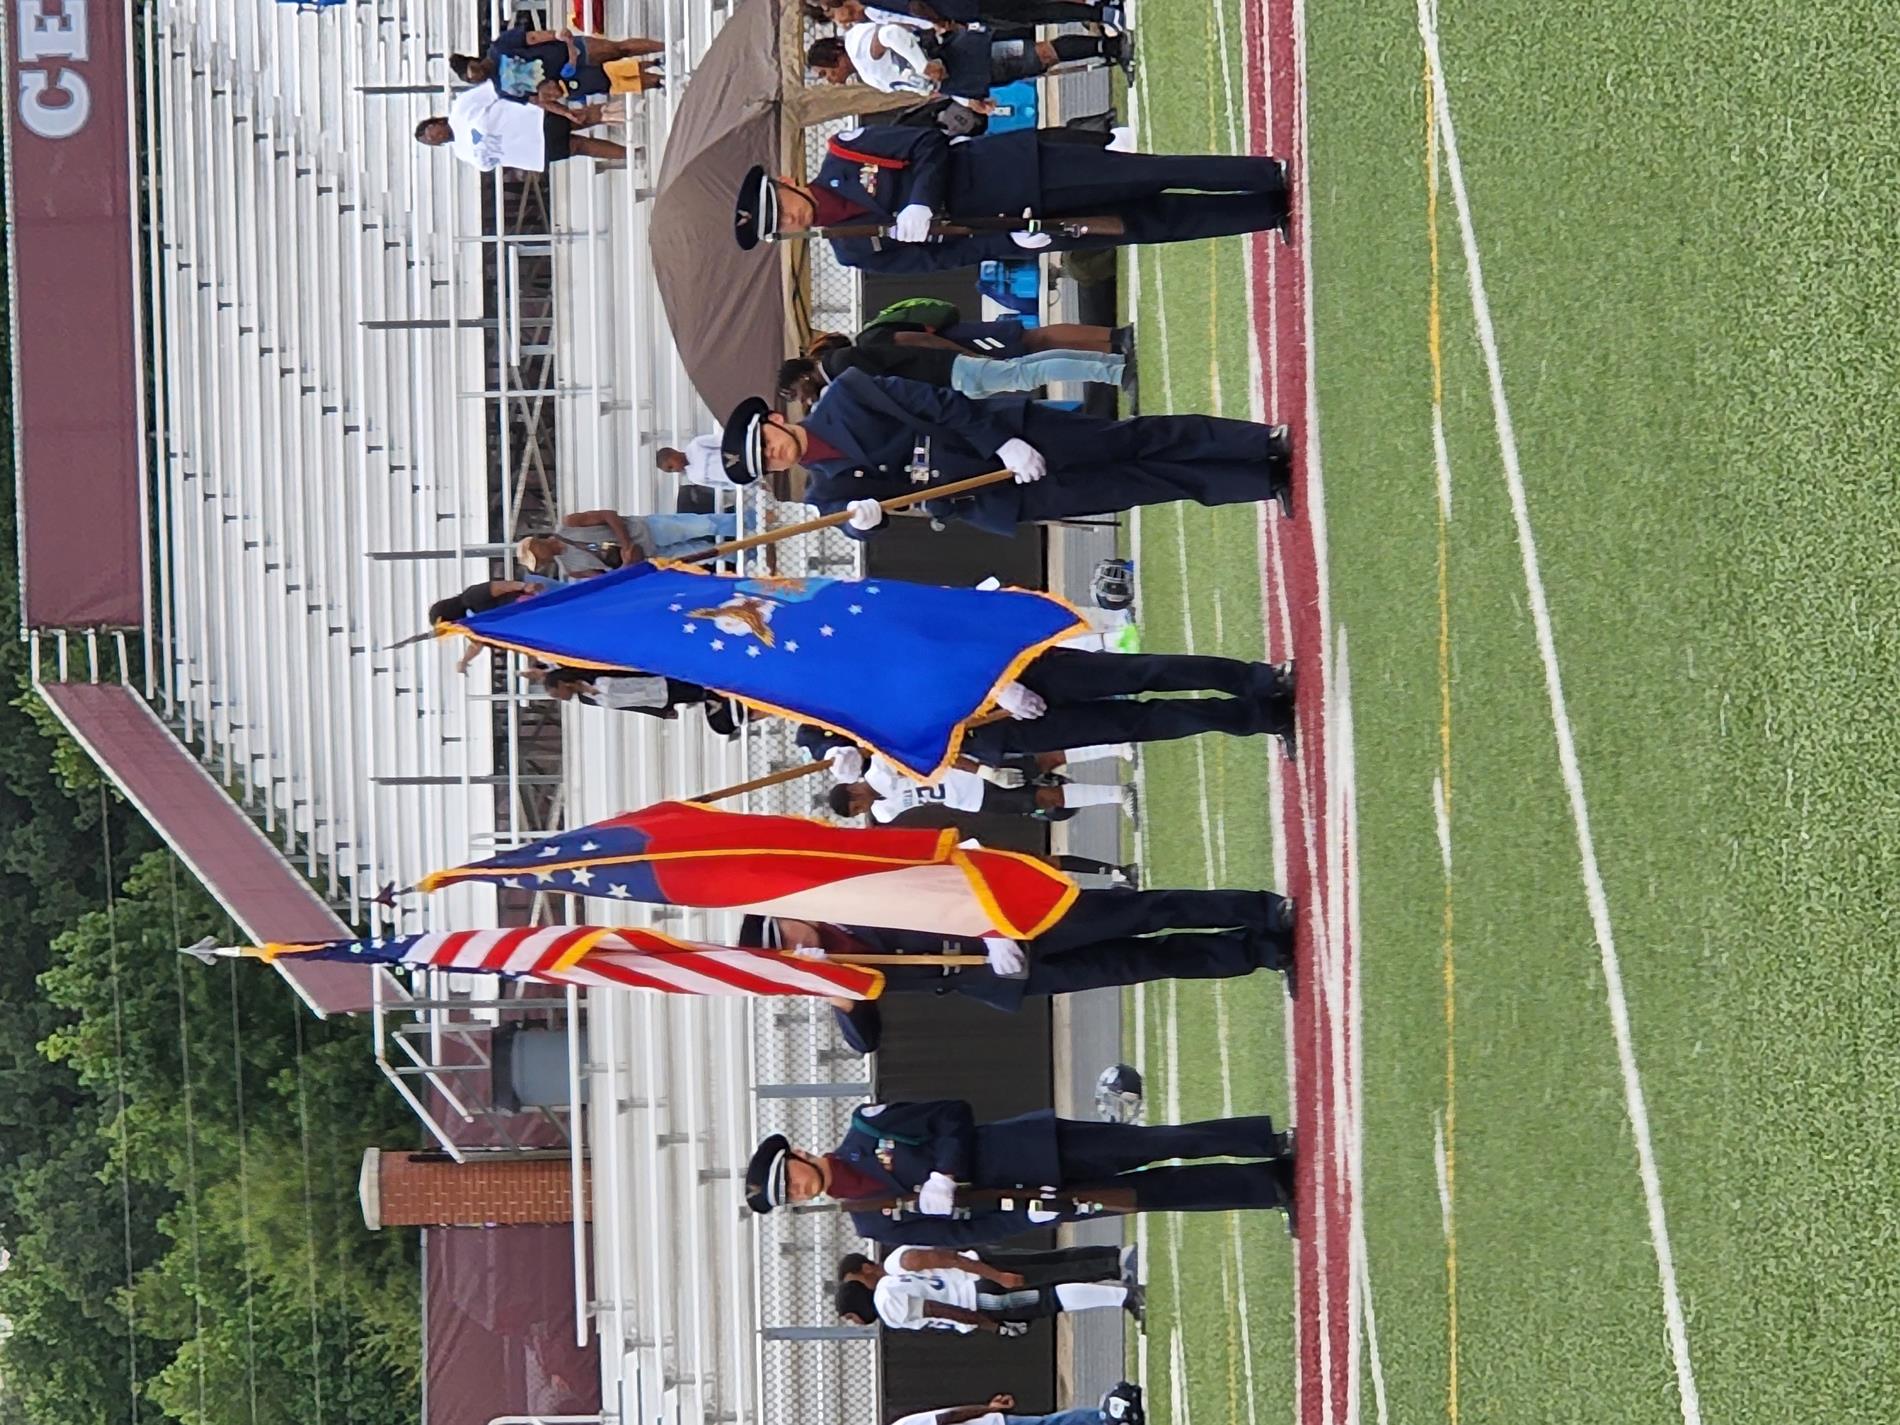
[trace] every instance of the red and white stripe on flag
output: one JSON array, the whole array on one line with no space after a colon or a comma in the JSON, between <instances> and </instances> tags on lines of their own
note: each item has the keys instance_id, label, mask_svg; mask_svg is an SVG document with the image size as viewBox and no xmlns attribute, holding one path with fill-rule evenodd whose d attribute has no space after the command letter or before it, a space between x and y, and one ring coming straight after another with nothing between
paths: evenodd
<instances>
[{"instance_id":1,"label":"red and white stripe on flag","mask_svg":"<svg viewBox=\"0 0 1900 1425\"><path fill-rule=\"evenodd\" d=\"M684 941L636 927L550 926L428 933L414 937L400 955L403 963L465 973L498 973L586 987L618 986L692 995L797 996L873 999L882 991L884 976L877 969L801 959L785 953Z\"/></svg>"}]
</instances>

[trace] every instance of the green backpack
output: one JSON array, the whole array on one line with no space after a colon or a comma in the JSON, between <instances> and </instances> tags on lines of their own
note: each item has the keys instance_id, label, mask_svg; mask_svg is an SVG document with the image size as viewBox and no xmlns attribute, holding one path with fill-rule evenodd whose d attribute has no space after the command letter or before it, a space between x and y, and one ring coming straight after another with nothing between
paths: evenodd
<instances>
[{"instance_id":1,"label":"green backpack","mask_svg":"<svg viewBox=\"0 0 1900 1425\"><path fill-rule=\"evenodd\" d=\"M892 303L876 314L866 325L866 330L876 327L889 325L922 327L932 330L940 330L961 321L960 309L954 304L945 300L919 297Z\"/></svg>"}]
</instances>

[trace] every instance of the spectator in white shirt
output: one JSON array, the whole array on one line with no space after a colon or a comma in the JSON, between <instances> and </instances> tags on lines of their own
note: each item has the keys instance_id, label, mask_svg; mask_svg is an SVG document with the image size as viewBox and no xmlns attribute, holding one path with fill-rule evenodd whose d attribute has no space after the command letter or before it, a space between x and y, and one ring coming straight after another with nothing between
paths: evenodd
<instances>
[{"instance_id":1,"label":"spectator in white shirt","mask_svg":"<svg viewBox=\"0 0 1900 1425\"><path fill-rule=\"evenodd\" d=\"M740 488L752 482L746 471L738 468L729 473L724 466L721 453L722 434L715 432L692 437L684 448L662 447L656 452L655 465L660 471L679 475L688 483L715 490Z\"/></svg>"},{"instance_id":2,"label":"spectator in white shirt","mask_svg":"<svg viewBox=\"0 0 1900 1425\"><path fill-rule=\"evenodd\" d=\"M950 1249L911 1247L897 1253L905 1270L893 1273L859 1253L848 1254L839 1262L836 1306L843 1319L863 1326L877 1322L896 1330L945 1330L965 1334L984 1332L1013 1337L1025 1335L1031 1321L1065 1312L1113 1308L1127 1309L1140 1323L1143 1313L1142 1288L1097 1282L1067 1283L1041 1288L1025 1288L1022 1275L990 1267L971 1254L963 1256Z\"/></svg>"},{"instance_id":3,"label":"spectator in white shirt","mask_svg":"<svg viewBox=\"0 0 1900 1425\"><path fill-rule=\"evenodd\" d=\"M985 113L995 109L989 95L993 87L1067 68L1111 61L1126 64L1132 55L1128 38L1067 35L1051 41L1038 41L1030 37L1002 37L987 31L961 31L933 39L905 26L866 21L849 26L841 37L824 37L813 42L807 52L807 66L830 84L844 85L856 78L885 93L944 94Z\"/></svg>"},{"instance_id":4,"label":"spectator in white shirt","mask_svg":"<svg viewBox=\"0 0 1900 1425\"><path fill-rule=\"evenodd\" d=\"M1106 806L1133 812L1132 789L1116 784L1094 784L1059 781L1052 785L1030 785L1023 770L1013 767L985 767L965 757L933 785L923 786L874 757L860 781L833 787L828 797L832 812L841 817L869 816L879 824L944 824L931 813L995 813L1067 820L1061 813L1092 806ZM1108 744L1042 755L1036 761L1041 770L1108 757L1133 757L1131 744Z\"/></svg>"},{"instance_id":5,"label":"spectator in white shirt","mask_svg":"<svg viewBox=\"0 0 1900 1425\"><path fill-rule=\"evenodd\" d=\"M896 23L942 33L965 25L982 24L991 27L1026 27L1041 24L1082 24L1101 25L1118 30L1124 28L1124 6L1114 0L933 0L893 0L889 6L867 6L860 0L803 0L806 17L816 24L832 23L841 27L868 19L881 23Z\"/></svg>"}]
</instances>

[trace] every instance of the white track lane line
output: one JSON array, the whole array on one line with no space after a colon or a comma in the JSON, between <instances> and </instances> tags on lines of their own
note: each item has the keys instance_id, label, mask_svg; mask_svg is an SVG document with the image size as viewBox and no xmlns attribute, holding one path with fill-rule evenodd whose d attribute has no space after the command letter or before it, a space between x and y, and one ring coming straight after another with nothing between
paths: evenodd
<instances>
[{"instance_id":1,"label":"white track lane line","mask_svg":"<svg viewBox=\"0 0 1900 1425\"><path fill-rule=\"evenodd\" d=\"M1610 1016L1662 1292L1666 1326L1684 1425L1700 1425L1701 1412L1644 1093L1638 1068L1619 957L1599 865L1526 494L1516 436L1503 381L1500 355L1454 126L1436 24L1427 0L1418 0L1419 29L1434 76L1440 139L1458 218L1473 314L1485 363L1504 473L1511 503L1532 620L1544 674L1560 766L1576 834L1586 900L1600 956Z\"/></svg>"}]
</instances>

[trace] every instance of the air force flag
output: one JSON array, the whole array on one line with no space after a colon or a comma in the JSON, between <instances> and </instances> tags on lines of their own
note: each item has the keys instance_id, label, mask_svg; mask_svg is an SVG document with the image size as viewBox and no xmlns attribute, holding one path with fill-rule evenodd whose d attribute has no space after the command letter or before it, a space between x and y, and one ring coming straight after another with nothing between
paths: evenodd
<instances>
[{"instance_id":1,"label":"air force flag","mask_svg":"<svg viewBox=\"0 0 1900 1425\"><path fill-rule=\"evenodd\" d=\"M717 576L685 566L641 564L563 586L469 618L450 627L488 644L579 668L634 669L704 685L768 712L824 727L867 745L917 778L931 779L955 758L966 720L986 710L996 692L1046 649L1089 628L1072 608L1049 594L1013 590L952 589L885 579L861 581Z\"/></svg>"}]
</instances>

